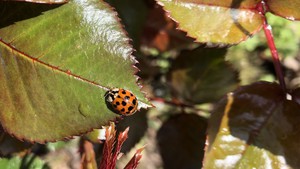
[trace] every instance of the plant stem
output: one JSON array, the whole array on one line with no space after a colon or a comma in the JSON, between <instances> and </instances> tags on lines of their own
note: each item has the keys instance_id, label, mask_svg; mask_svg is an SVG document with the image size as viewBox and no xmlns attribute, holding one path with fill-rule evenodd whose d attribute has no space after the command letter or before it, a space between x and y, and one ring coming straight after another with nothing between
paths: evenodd
<instances>
[{"instance_id":1,"label":"plant stem","mask_svg":"<svg viewBox=\"0 0 300 169\"><path fill-rule=\"evenodd\" d=\"M276 73L276 75L279 81L280 85L284 92L286 91L286 87L284 79L284 77L280 61L277 50L275 45L273 36L272 31L272 29L270 25L268 25L267 20L265 16L266 8L265 3L262 1L258 6L257 8L260 13L262 14L263 24L263 28L267 41L268 45L272 55L272 58Z\"/></svg>"}]
</instances>

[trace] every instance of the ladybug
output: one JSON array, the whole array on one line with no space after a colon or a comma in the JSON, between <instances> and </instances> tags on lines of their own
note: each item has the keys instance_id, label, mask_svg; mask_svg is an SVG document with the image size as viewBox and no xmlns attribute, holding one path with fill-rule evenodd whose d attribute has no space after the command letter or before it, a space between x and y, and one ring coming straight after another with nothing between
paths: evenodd
<instances>
[{"instance_id":1,"label":"ladybug","mask_svg":"<svg viewBox=\"0 0 300 169\"><path fill-rule=\"evenodd\" d=\"M110 90L105 94L106 102L108 103L108 107L111 109L116 113L121 115L128 116L133 114L137 111L138 103L136 96L129 91L124 89L114 88Z\"/></svg>"}]
</instances>

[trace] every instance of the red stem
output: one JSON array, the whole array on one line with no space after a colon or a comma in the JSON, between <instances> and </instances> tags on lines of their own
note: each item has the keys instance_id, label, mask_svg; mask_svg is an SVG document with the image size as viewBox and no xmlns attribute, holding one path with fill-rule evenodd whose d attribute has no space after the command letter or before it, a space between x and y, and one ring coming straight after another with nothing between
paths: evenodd
<instances>
[{"instance_id":1,"label":"red stem","mask_svg":"<svg viewBox=\"0 0 300 169\"><path fill-rule=\"evenodd\" d=\"M272 31L272 29L270 25L268 25L267 20L265 16L265 12L267 11L267 7L264 2L265 1L262 1L258 4L257 9L262 15L263 23L263 28L265 35L266 36L268 45L272 55L272 58L276 73L278 79L281 87L284 91L286 91L286 87L284 79L283 71L282 70L280 61L277 50L275 45L273 36Z\"/></svg>"}]
</instances>

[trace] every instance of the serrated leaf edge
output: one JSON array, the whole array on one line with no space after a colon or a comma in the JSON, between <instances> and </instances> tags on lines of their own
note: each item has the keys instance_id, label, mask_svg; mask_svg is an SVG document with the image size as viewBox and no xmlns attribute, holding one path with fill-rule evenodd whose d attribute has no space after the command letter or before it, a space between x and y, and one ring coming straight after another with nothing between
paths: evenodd
<instances>
[{"instance_id":1,"label":"serrated leaf edge","mask_svg":"<svg viewBox=\"0 0 300 169\"><path fill-rule=\"evenodd\" d=\"M260 31L262 27L262 24L256 31L252 32L252 35L245 38L240 39L238 42L230 44L222 43L205 42L201 42L196 39L196 38L191 36L190 33L189 33L181 28L180 25L180 24L176 19L172 17L171 13L172 12L166 9L164 4L158 0L155 0L157 4L161 6L166 13L166 14L170 19L176 23L176 29L181 31L185 33L187 37L191 38L195 41L194 42L201 44L206 46L204 47L215 48L219 48L230 47L236 45L237 45L242 42L245 41L253 35Z\"/></svg>"},{"instance_id":2,"label":"serrated leaf edge","mask_svg":"<svg viewBox=\"0 0 300 169\"><path fill-rule=\"evenodd\" d=\"M147 97L146 92L145 92L142 90L144 86L140 83L140 79L142 79L136 74L141 70L136 66L139 62L136 59L134 55L133 54L135 51L132 44L132 39L129 38L129 34L128 33L125 29L124 24L122 24L122 21L120 17L119 17L117 12L115 8L110 5L102 0L103 1L105 5L111 9L115 18L118 22L118 25L119 27L123 32L126 36L127 38L127 42L126 40L127 45L131 48L131 50L128 54L129 58L132 63L131 65L134 71L133 76L135 77L136 81L136 83L140 89L141 93L143 94L145 99L150 103L150 105L146 103L139 101L138 108L139 111L142 108L147 109L151 107L156 107L149 101L151 100Z\"/></svg>"}]
</instances>

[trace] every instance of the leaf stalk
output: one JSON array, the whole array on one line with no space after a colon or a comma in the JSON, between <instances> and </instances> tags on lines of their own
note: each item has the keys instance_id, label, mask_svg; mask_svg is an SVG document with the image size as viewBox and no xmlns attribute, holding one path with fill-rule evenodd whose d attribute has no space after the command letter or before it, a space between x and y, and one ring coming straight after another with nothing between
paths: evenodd
<instances>
[{"instance_id":1,"label":"leaf stalk","mask_svg":"<svg viewBox=\"0 0 300 169\"><path fill-rule=\"evenodd\" d=\"M273 63L273 64L275 68L276 75L279 81L279 83L284 92L286 92L286 86L282 69L276 46L274 42L274 38L272 33L272 29L270 25L267 22L266 16L265 15L266 11L268 11L267 7L264 1L262 1L258 4L257 9L260 13L261 13L263 21L263 28L267 41L267 43L271 52Z\"/></svg>"}]
</instances>

